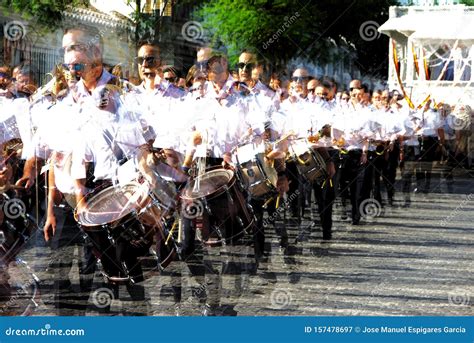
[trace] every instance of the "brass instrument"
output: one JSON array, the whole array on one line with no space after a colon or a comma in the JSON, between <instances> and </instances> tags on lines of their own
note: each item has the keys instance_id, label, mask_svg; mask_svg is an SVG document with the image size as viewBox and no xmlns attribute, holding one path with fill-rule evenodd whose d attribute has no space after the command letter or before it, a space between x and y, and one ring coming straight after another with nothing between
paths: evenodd
<instances>
[{"instance_id":1,"label":"brass instrument","mask_svg":"<svg viewBox=\"0 0 474 343\"><path fill-rule=\"evenodd\" d=\"M53 73L48 73L47 75L51 76L51 80L43 86L37 89L35 93L31 97L33 103L38 101L45 97L49 96L53 102L64 97L67 93L72 77L71 73L67 70L60 64L54 66Z\"/></svg>"}]
</instances>

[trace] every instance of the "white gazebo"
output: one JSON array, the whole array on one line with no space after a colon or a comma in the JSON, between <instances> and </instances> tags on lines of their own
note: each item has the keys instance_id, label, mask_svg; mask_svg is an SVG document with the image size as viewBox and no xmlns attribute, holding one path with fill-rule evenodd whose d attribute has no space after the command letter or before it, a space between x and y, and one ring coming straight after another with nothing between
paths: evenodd
<instances>
[{"instance_id":1,"label":"white gazebo","mask_svg":"<svg viewBox=\"0 0 474 343\"><path fill-rule=\"evenodd\" d=\"M472 68L474 64L474 7L462 5L441 5L436 6L394 6L390 8L389 20L379 27L379 31L390 37L389 54L389 69L388 84L391 89L398 89L403 88L416 106L420 104L429 96L437 102L447 103L453 105L460 103L474 105L474 72ZM398 68L395 63L397 58Z\"/></svg>"}]
</instances>

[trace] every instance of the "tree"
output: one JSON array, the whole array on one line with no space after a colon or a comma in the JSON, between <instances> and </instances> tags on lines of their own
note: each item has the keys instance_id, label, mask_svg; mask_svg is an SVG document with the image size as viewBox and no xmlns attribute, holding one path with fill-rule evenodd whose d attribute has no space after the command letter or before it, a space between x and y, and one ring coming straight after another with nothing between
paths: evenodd
<instances>
[{"instance_id":1,"label":"tree","mask_svg":"<svg viewBox=\"0 0 474 343\"><path fill-rule=\"evenodd\" d=\"M278 67L284 65L290 58L303 57L324 64L330 57L332 46L342 46L357 53L357 63L362 72L386 75L386 66L388 39L382 35L377 35L376 28L384 23L388 18L388 7L397 3L391 0L331 0L325 1L293 0L217 0L206 2L194 13L208 31L213 44L227 47L230 58L233 63L242 49L253 49L265 60L270 61ZM373 32L377 37L373 39L360 31L370 24L373 26Z\"/></svg>"},{"instance_id":2,"label":"tree","mask_svg":"<svg viewBox=\"0 0 474 343\"><path fill-rule=\"evenodd\" d=\"M64 11L79 6L86 6L89 2L86 0L0 0L0 7L19 14L26 20L34 21L37 29L44 29L53 30L61 25Z\"/></svg>"}]
</instances>

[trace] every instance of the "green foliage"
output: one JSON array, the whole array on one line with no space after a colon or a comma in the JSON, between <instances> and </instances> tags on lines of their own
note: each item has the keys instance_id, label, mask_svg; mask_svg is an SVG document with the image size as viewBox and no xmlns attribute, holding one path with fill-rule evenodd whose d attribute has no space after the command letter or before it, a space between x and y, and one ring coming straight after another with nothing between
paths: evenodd
<instances>
[{"instance_id":1,"label":"green foliage","mask_svg":"<svg viewBox=\"0 0 474 343\"><path fill-rule=\"evenodd\" d=\"M381 26L388 18L389 5L395 5L397 1L387 0L332 0L320 1L298 0L215 0L206 2L193 13L208 31L212 45L226 47L232 63L243 49L255 50L262 59L272 62L276 67L282 66L292 57L300 57L324 63L331 57L332 51L330 47L336 45L344 48L347 53L355 52L351 45L356 46L359 68L364 73L384 74L385 70L381 66L386 66L388 39L383 35L372 41L363 40L358 30L364 22L373 21Z\"/></svg>"},{"instance_id":2,"label":"green foliage","mask_svg":"<svg viewBox=\"0 0 474 343\"><path fill-rule=\"evenodd\" d=\"M80 5L87 5L88 1L86 0L0 0L0 7L4 9L21 15L26 20L34 21L37 29L53 29L59 27L62 21L62 11L76 7Z\"/></svg>"}]
</instances>

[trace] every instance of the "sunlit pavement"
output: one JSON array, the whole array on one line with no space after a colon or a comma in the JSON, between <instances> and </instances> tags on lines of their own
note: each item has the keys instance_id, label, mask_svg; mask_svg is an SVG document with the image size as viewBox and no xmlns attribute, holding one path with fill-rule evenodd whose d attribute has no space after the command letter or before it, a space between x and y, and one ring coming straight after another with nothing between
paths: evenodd
<instances>
[{"instance_id":1,"label":"sunlit pavement","mask_svg":"<svg viewBox=\"0 0 474 343\"><path fill-rule=\"evenodd\" d=\"M313 225L311 218L317 218L314 206L306 211L301 226L297 227L287 218L280 218L275 229L267 228L269 257L255 270L252 247L243 246L238 251L238 262L248 267L239 275L228 273L222 279L220 315L258 316L275 315L370 315L472 315L474 292L472 273L474 264L474 183L466 173L455 178L452 193L448 193L447 185L443 179L434 179L430 194L412 193L411 207L402 207L402 194L398 192L394 206L385 205L381 212L362 220L361 225L353 226L350 221L341 219L341 206L336 204L334 212L333 239L324 243L319 225ZM94 280L94 289L87 301L80 297L77 266L70 273L73 294L65 292L68 302L76 305L57 309L51 292L52 274L49 268L49 247L29 247L21 255L41 281L41 292L33 315L142 315L175 316L175 311L170 273L178 268L183 270L180 315L201 315L202 307L199 300L202 287L179 262L169 266L164 273L148 273L145 282L146 302L132 301L123 285L120 289L119 298L113 299L106 311L102 308L97 290L103 286L101 276L97 273ZM279 233L286 222L288 244L282 244ZM18 282L26 282L25 276L17 276ZM217 260L220 256L211 256Z\"/></svg>"}]
</instances>

